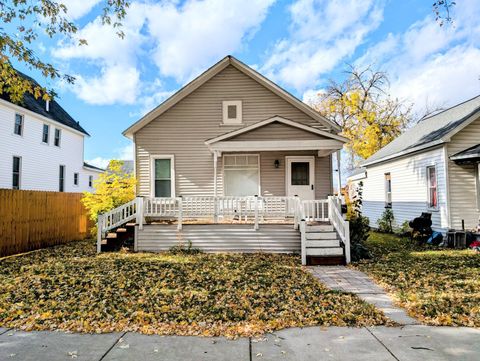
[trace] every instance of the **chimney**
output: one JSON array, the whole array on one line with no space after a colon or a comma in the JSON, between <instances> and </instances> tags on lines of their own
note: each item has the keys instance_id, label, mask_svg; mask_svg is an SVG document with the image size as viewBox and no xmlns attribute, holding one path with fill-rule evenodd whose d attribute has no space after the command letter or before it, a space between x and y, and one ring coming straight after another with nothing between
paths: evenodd
<instances>
[{"instance_id":1,"label":"chimney","mask_svg":"<svg viewBox=\"0 0 480 361\"><path fill-rule=\"evenodd\" d=\"M47 112L49 112L50 101L48 100L46 100L46 102L45 107Z\"/></svg>"}]
</instances>

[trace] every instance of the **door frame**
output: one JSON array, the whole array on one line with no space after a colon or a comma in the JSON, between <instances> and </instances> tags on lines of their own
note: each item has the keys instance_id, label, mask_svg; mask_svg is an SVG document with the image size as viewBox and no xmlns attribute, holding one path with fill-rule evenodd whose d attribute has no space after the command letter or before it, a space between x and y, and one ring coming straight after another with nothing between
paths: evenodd
<instances>
[{"instance_id":1,"label":"door frame","mask_svg":"<svg viewBox=\"0 0 480 361\"><path fill-rule=\"evenodd\" d=\"M307 161L311 162L310 173L309 175L310 179L310 187L313 183L313 199L315 199L316 186L315 177L315 156L285 156L285 194L288 198L289 195L289 187L291 186L290 182L291 178L291 168L290 163L293 161Z\"/></svg>"}]
</instances>

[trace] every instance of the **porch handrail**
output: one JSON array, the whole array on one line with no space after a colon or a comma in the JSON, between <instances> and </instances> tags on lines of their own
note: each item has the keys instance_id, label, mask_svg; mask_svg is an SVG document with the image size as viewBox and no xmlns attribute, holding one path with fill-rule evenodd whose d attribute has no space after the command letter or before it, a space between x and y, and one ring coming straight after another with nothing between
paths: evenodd
<instances>
[{"instance_id":1,"label":"porch handrail","mask_svg":"<svg viewBox=\"0 0 480 361\"><path fill-rule=\"evenodd\" d=\"M101 242L106 232L119 226L131 220L136 219L139 211L139 199L137 198L111 210L103 214L98 215L97 226L97 252L100 252L101 248Z\"/></svg>"},{"instance_id":2,"label":"porch handrail","mask_svg":"<svg viewBox=\"0 0 480 361\"><path fill-rule=\"evenodd\" d=\"M302 218L306 221L310 221L329 222L329 214L328 199L318 199L316 200L302 200Z\"/></svg>"},{"instance_id":3,"label":"porch handrail","mask_svg":"<svg viewBox=\"0 0 480 361\"><path fill-rule=\"evenodd\" d=\"M349 222L343 219L341 208L341 203L339 198L334 196L328 196L328 207L329 219L331 223L334 227L339 235L341 240L344 245L345 249L345 259L347 264L351 263L350 240Z\"/></svg>"}]
</instances>

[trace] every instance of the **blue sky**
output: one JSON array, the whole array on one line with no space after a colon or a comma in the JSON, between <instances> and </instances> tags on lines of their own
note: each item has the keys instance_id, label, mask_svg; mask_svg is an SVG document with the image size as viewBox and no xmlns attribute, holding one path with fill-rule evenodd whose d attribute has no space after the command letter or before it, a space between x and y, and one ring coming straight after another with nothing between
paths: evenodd
<instances>
[{"instance_id":1,"label":"blue sky","mask_svg":"<svg viewBox=\"0 0 480 361\"><path fill-rule=\"evenodd\" d=\"M103 167L109 158L131 158L131 145L121 132L180 87L226 55L231 54L259 71L304 101L311 101L330 79L341 79L346 63L362 66L373 64L375 68L387 72L391 81L391 94L413 104L415 112L421 114L426 107L448 106L480 94L480 0L459 1L453 13L454 25L441 28L435 21L431 9L432 0L295 0L235 0L133 1L124 22L125 39L119 39L112 28L101 25L97 18L103 8L100 0L62 0L69 9L69 17L80 25L79 36L87 39L89 46L77 47L68 39L42 39L34 45L38 54L54 63L60 70L77 77L75 85L47 82L36 74L20 66L22 70L35 76L40 82L56 89L62 106L88 130L92 137L86 140L85 159Z\"/></svg>"}]
</instances>

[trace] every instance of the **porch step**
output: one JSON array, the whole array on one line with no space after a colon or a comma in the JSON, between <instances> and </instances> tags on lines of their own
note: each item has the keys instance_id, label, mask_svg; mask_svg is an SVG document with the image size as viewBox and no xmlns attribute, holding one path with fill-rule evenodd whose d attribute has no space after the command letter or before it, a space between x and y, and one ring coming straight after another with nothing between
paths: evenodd
<instances>
[{"instance_id":1,"label":"porch step","mask_svg":"<svg viewBox=\"0 0 480 361\"><path fill-rule=\"evenodd\" d=\"M118 234L117 236L117 233L108 233L106 237L108 239L112 239L117 238Z\"/></svg>"},{"instance_id":2,"label":"porch step","mask_svg":"<svg viewBox=\"0 0 480 361\"><path fill-rule=\"evenodd\" d=\"M335 239L336 240L308 240L307 238L306 245L307 249L312 248L323 248L336 247L340 247L340 241Z\"/></svg>"},{"instance_id":3,"label":"porch step","mask_svg":"<svg viewBox=\"0 0 480 361\"><path fill-rule=\"evenodd\" d=\"M336 232L317 232L313 233L307 233L306 235L306 239L309 240L315 240L313 239L322 240L328 240L337 239L337 235Z\"/></svg>"},{"instance_id":4,"label":"porch step","mask_svg":"<svg viewBox=\"0 0 480 361\"><path fill-rule=\"evenodd\" d=\"M327 224L323 225L314 225L306 226L306 231L307 233L318 232L334 232L334 228L333 225L330 225Z\"/></svg>"},{"instance_id":5,"label":"porch step","mask_svg":"<svg viewBox=\"0 0 480 361\"><path fill-rule=\"evenodd\" d=\"M307 248L306 251L306 255L309 256L343 256L343 248L339 247L327 247L323 248Z\"/></svg>"}]
</instances>

